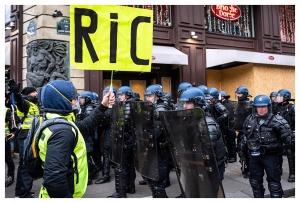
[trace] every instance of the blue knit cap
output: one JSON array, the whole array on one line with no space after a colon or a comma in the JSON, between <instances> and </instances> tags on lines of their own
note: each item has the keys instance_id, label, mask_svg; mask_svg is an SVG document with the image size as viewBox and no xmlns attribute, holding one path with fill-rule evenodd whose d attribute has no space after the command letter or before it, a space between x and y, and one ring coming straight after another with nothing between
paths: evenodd
<instances>
[{"instance_id":1,"label":"blue knit cap","mask_svg":"<svg viewBox=\"0 0 300 203\"><path fill-rule=\"evenodd\" d=\"M45 108L61 110L72 110L72 100L74 97L74 95L77 95L77 91L72 82L70 81L59 80L55 80L55 81L50 82L43 87L42 89L41 96L41 100L44 107Z\"/></svg>"}]
</instances>

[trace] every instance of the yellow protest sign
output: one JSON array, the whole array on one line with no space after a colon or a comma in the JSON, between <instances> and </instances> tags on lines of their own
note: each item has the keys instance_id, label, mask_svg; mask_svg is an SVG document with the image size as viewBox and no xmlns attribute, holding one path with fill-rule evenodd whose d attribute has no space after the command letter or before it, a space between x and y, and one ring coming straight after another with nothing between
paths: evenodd
<instances>
[{"instance_id":1,"label":"yellow protest sign","mask_svg":"<svg viewBox=\"0 0 300 203\"><path fill-rule=\"evenodd\" d=\"M74 68L88 70L114 70L129 71L150 72L151 70L153 37L153 14L152 10L128 7L124 6L102 5L70 5L70 12L70 66Z\"/></svg>"}]
</instances>

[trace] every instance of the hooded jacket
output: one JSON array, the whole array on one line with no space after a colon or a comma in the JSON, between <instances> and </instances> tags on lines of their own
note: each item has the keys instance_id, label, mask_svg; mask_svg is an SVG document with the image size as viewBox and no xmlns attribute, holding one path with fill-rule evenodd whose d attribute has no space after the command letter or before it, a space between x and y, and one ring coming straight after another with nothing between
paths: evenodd
<instances>
[{"instance_id":1,"label":"hooded jacket","mask_svg":"<svg viewBox=\"0 0 300 203\"><path fill-rule=\"evenodd\" d=\"M102 104L92 112L90 116L83 120L78 122L75 121L75 116L72 109L72 100L77 93L71 81L56 80L49 83L43 87L41 94L41 100L44 107L45 114L44 119L60 118L64 118L77 126L80 131L78 134L78 140L76 145L75 138L75 133L73 128L67 125L53 125L43 131L46 142L40 140L39 144L40 150L40 155L41 159L44 159L44 167L43 184L41 188L39 197L43 198L50 197L82 197L86 191L88 174L88 169L86 153L86 149L82 134L87 133L92 129L99 124L104 115L106 108ZM79 181L76 184L76 176L73 171L73 162L71 154L74 149L78 162Z\"/></svg>"}]
</instances>

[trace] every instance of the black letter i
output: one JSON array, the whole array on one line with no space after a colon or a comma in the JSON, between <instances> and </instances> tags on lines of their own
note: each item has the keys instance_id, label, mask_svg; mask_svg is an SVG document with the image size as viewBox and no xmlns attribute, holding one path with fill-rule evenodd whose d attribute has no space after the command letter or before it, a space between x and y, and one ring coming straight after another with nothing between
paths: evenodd
<instances>
[{"instance_id":1,"label":"black letter i","mask_svg":"<svg viewBox=\"0 0 300 203\"><path fill-rule=\"evenodd\" d=\"M110 63L116 63L117 44L117 38L118 26L118 22L114 21L111 21L110 36ZM118 19L118 14L116 13L111 13L110 15L110 19Z\"/></svg>"}]
</instances>

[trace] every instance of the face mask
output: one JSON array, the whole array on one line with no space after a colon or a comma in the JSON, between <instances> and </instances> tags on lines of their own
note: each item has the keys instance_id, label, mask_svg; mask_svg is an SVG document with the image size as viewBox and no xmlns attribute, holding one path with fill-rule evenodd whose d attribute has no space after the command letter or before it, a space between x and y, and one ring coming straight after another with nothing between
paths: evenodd
<instances>
[{"instance_id":1,"label":"face mask","mask_svg":"<svg viewBox=\"0 0 300 203\"><path fill-rule=\"evenodd\" d=\"M237 97L238 99L238 101L244 101L245 100L244 96L240 96L242 97Z\"/></svg>"}]
</instances>

